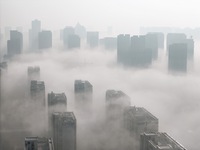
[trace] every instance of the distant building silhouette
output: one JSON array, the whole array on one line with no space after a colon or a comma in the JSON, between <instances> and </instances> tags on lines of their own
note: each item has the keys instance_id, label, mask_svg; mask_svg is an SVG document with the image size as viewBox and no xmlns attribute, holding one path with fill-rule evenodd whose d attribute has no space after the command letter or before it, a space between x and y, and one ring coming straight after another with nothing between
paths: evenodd
<instances>
[{"instance_id":1,"label":"distant building silhouette","mask_svg":"<svg viewBox=\"0 0 200 150\"><path fill-rule=\"evenodd\" d=\"M106 115L108 120L122 120L123 114L124 109L131 104L130 97L123 92L121 91L111 90L107 90L106 93Z\"/></svg>"},{"instance_id":2,"label":"distant building silhouette","mask_svg":"<svg viewBox=\"0 0 200 150\"><path fill-rule=\"evenodd\" d=\"M40 67L38 66L34 66L36 67L29 66L27 71L28 75L28 81L30 82L32 80L40 80Z\"/></svg>"},{"instance_id":3,"label":"distant building silhouette","mask_svg":"<svg viewBox=\"0 0 200 150\"><path fill-rule=\"evenodd\" d=\"M30 49L33 51L35 51L39 49L39 45L38 40L39 33L41 30L41 21L37 20L33 20L31 24L31 29L29 31L29 41Z\"/></svg>"},{"instance_id":4,"label":"distant building silhouette","mask_svg":"<svg viewBox=\"0 0 200 150\"><path fill-rule=\"evenodd\" d=\"M166 133L162 133L159 132L155 133L143 133L141 134L140 143L140 150L186 150L186 148L185 148L181 145L175 140Z\"/></svg>"},{"instance_id":5,"label":"distant building silhouette","mask_svg":"<svg viewBox=\"0 0 200 150\"><path fill-rule=\"evenodd\" d=\"M162 48L163 50L164 46L164 42L165 36L164 38L164 33L160 32L149 32L146 34L152 34L157 36L158 48Z\"/></svg>"},{"instance_id":6,"label":"distant building silhouette","mask_svg":"<svg viewBox=\"0 0 200 150\"><path fill-rule=\"evenodd\" d=\"M117 47L117 38L115 37L104 37L106 38L102 39L102 43L101 43L104 47L106 49L116 49Z\"/></svg>"},{"instance_id":7,"label":"distant building silhouette","mask_svg":"<svg viewBox=\"0 0 200 150\"><path fill-rule=\"evenodd\" d=\"M68 37L68 43L67 44L69 49L76 48L80 48L81 40L79 36L75 34L70 34Z\"/></svg>"},{"instance_id":8,"label":"distant building silhouette","mask_svg":"<svg viewBox=\"0 0 200 150\"><path fill-rule=\"evenodd\" d=\"M19 32L15 30L11 30L13 31L10 31L10 40L7 41L7 51L8 57L10 57L14 56L18 54L21 54L22 53L23 45L23 37L22 33Z\"/></svg>"},{"instance_id":9,"label":"distant building silhouette","mask_svg":"<svg viewBox=\"0 0 200 150\"><path fill-rule=\"evenodd\" d=\"M75 33L74 29L75 28L68 26L64 28L62 32L63 36L63 42L65 47L69 47L68 46L69 35L74 35Z\"/></svg>"},{"instance_id":10,"label":"distant building silhouette","mask_svg":"<svg viewBox=\"0 0 200 150\"><path fill-rule=\"evenodd\" d=\"M47 138L33 137L26 137L25 140L25 149L23 150L54 150L53 140L51 138Z\"/></svg>"},{"instance_id":11,"label":"distant building silhouette","mask_svg":"<svg viewBox=\"0 0 200 150\"><path fill-rule=\"evenodd\" d=\"M186 39L186 35L183 33L168 33L167 36L167 50L169 50L169 46L176 43L184 43Z\"/></svg>"},{"instance_id":12,"label":"distant building silhouette","mask_svg":"<svg viewBox=\"0 0 200 150\"><path fill-rule=\"evenodd\" d=\"M83 26L79 23L77 23L74 29L75 30L75 34L78 35L81 39L85 39L87 34L85 27Z\"/></svg>"},{"instance_id":13,"label":"distant building silhouette","mask_svg":"<svg viewBox=\"0 0 200 150\"><path fill-rule=\"evenodd\" d=\"M169 71L174 71L187 72L187 44L183 43L175 43L177 44L173 44L169 46L168 63L168 67Z\"/></svg>"},{"instance_id":14,"label":"distant building silhouette","mask_svg":"<svg viewBox=\"0 0 200 150\"><path fill-rule=\"evenodd\" d=\"M52 46L52 32L50 31L43 31L39 32L38 40L39 42L39 49L45 49L53 47Z\"/></svg>"},{"instance_id":15,"label":"distant building silhouette","mask_svg":"<svg viewBox=\"0 0 200 150\"><path fill-rule=\"evenodd\" d=\"M186 42L185 42L187 45L187 56L188 60L193 60L194 56L194 41L191 37L191 39L186 39Z\"/></svg>"},{"instance_id":16,"label":"distant building silhouette","mask_svg":"<svg viewBox=\"0 0 200 150\"><path fill-rule=\"evenodd\" d=\"M89 31L91 32L87 32L87 44L92 48L97 47L99 43L99 32L95 32Z\"/></svg>"},{"instance_id":17,"label":"distant building silhouette","mask_svg":"<svg viewBox=\"0 0 200 150\"><path fill-rule=\"evenodd\" d=\"M93 94L93 88L92 84L88 81L80 80L75 80L74 85L75 100L75 104L78 109L83 111L84 113L91 112L92 108Z\"/></svg>"},{"instance_id":18,"label":"distant building silhouette","mask_svg":"<svg viewBox=\"0 0 200 150\"><path fill-rule=\"evenodd\" d=\"M146 49L150 49L152 52L152 59L156 60L158 57L158 35L152 33L148 33L147 35L146 33L145 40L145 47Z\"/></svg>"},{"instance_id":19,"label":"distant building silhouette","mask_svg":"<svg viewBox=\"0 0 200 150\"><path fill-rule=\"evenodd\" d=\"M56 112L54 113L53 114L52 122L53 128L53 138L54 142L55 150L76 150L76 119L73 113L74 112Z\"/></svg>"}]
</instances>

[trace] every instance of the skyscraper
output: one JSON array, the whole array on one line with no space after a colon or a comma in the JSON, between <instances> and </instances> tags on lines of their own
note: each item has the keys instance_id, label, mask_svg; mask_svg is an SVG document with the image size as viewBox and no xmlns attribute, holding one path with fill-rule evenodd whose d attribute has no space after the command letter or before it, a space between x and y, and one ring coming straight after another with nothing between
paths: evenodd
<instances>
[{"instance_id":1,"label":"skyscraper","mask_svg":"<svg viewBox=\"0 0 200 150\"><path fill-rule=\"evenodd\" d=\"M33 137L32 137L26 137L25 140L25 150L54 150L53 140L50 138Z\"/></svg>"},{"instance_id":2,"label":"skyscraper","mask_svg":"<svg viewBox=\"0 0 200 150\"><path fill-rule=\"evenodd\" d=\"M175 140L166 133L162 133L158 132L156 133L145 133L141 134L140 143L140 150L186 150L186 148L185 148Z\"/></svg>"},{"instance_id":3,"label":"skyscraper","mask_svg":"<svg viewBox=\"0 0 200 150\"><path fill-rule=\"evenodd\" d=\"M56 112L54 113L53 114L52 120L53 130L53 138L54 142L55 150L76 150L76 119L73 113L74 112Z\"/></svg>"},{"instance_id":4,"label":"skyscraper","mask_svg":"<svg viewBox=\"0 0 200 150\"><path fill-rule=\"evenodd\" d=\"M81 42L81 40L79 36L75 34L70 34L68 37L68 43L67 41L68 45L67 43L69 49L78 48L80 48Z\"/></svg>"},{"instance_id":5,"label":"skyscraper","mask_svg":"<svg viewBox=\"0 0 200 150\"><path fill-rule=\"evenodd\" d=\"M69 37L70 35L74 35L75 33L74 28L69 26L68 26L64 28L62 34L63 32L63 43L65 47L68 47L68 43Z\"/></svg>"},{"instance_id":6,"label":"skyscraper","mask_svg":"<svg viewBox=\"0 0 200 150\"><path fill-rule=\"evenodd\" d=\"M183 33L168 33L167 36L167 50L169 50L169 46L176 43L184 43L186 39L186 35Z\"/></svg>"},{"instance_id":7,"label":"skyscraper","mask_svg":"<svg viewBox=\"0 0 200 150\"><path fill-rule=\"evenodd\" d=\"M93 92L93 88L92 84L88 81L80 80L75 80L74 85L75 100L75 104L76 106L79 110L83 110L86 114L87 111L91 111L92 107Z\"/></svg>"},{"instance_id":8,"label":"skyscraper","mask_svg":"<svg viewBox=\"0 0 200 150\"><path fill-rule=\"evenodd\" d=\"M137 140L139 138L141 133L146 132L146 133L153 132L158 132L158 119L144 108L143 107L139 107L131 106L124 109L124 114L123 118L125 130L126 128L130 133L130 135L136 137Z\"/></svg>"},{"instance_id":9,"label":"skyscraper","mask_svg":"<svg viewBox=\"0 0 200 150\"><path fill-rule=\"evenodd\" d=\"M19 32L15 30L11 30L13 31L10 31L10 40L7 41L7 51L8 57L10 57L14 56L18 54L21 54L22 53L23 45L23 37L22 33Z\"/></svg>"},{"instance_id":10,"label":"skyscraper","mask_svg":"<svg viewBox=\"0 0 200 150\"><path fill-rule=\"evenodd\" d=\"M39 33L38 39L39 45L39 49L45 49L53 47L52 46L52 32L50 31L44 30L40 32Z\"/></svg>"},{"instance_id":11,"label":"skyscraper","mask_svg":"<svg viewBox=\"0 0 200 150\"><path fill-rule=\"evenodd\" d=\"M173 44L169 46L168 63L168 67L169 71L188 72L187 71L187 44L183 43L175 43L177 44Z\"/></svg>"},{"instance_id":12,"label":"skyscraper","mask_svg":"<svg viewBox=\"0 0 200 150\"><path fill-rule=\"evenodd\" d=\"M121 91L111 90L107 90L106 93L106 115L108 120L122 120L124 108L127 108L125 107L130 106L131 102L130 101L130 97L123 92Z\"/></svg>"},{"instance_id":13,"label":"skyscraper","mask_svg":"<svg viewBox=\"0 0 200 150\"><path fill-rule=\"evenodd\" d=\"M91 32L87 32L87 44L92 48L97 47L99 43L99 32L95 32L89 31Z\"/></svg>"},{"instance_id":14,"label":"skyscraper","mask_svg":"<svg viewBox=\"0 0 200 150\"><path fill-rule=\"evenodd\" d=\"M29 42L30 48L34 51L36 51L38 48L38 37L39 33L41 30L41 21L37 20L33 20L31 25L31 29L29 31Z\"/></svg>"}]
</instances>

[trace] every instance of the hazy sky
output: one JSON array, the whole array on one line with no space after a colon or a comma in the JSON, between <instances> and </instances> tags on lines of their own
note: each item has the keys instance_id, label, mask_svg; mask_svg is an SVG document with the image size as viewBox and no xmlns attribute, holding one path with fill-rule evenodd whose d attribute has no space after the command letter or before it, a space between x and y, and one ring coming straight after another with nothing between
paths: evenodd
<instances>
[{"instance_id":1,"label":"hazy sky","mask_svg":"<svg viewBox=\"0 0 200 150\"><path fill-rule=\"evenodd\" d=\"M200 26L200 22L199 17L200 16L199 1L197 0L0 0L1 20L1 26L24 26L27 30L30 26L30 21L36 18L42 20L42 24L43 28L54 29L58 29L62 28L67 25L74 25L78 22L84 25L91 30L106 30L108 26L112 26L115 31L122 32L132 32L132 30L136 29L140 26L161 26L196 27Z\"/></svg>"}]
</instances>

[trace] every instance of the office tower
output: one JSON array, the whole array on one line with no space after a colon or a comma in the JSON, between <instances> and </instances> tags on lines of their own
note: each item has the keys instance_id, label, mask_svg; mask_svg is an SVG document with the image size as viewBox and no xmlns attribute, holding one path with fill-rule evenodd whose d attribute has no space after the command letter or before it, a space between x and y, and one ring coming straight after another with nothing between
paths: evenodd
<instances>
[{"instance_id":1,"label":"office tower","mask_svg":"<svg viewBox=\"0 0 200 150\"><path fill-rule=\"evenodd\" d=\"M139 67L145 67L149 66L152 62L153 55L152 48L147 48L150 47L154 47L154 45L150 43L151 41L152 40L148 40L151 39L151 35L150 37L149 35L150 38L148 39L147 36L143 35L140 36L132 36L131 39L130 51L128 56L130 57L129 60L130 58L130 63L132 66Z\"/></svg>"},{"instance_id":2,"label":"office tower","mask_svg":"<svg viewBox=\"0 0 200 150\"><path fill-rule=\"evenodd\" d=\"M54 144L55 150L76 150L76 119L73 113L74 112L55 112L52 117L53 135Z\"/></svg>"},{"instance_id":3,"label":"office tower","mask_svg":"<svg viewBox=\"0 0 200 150\"><path fill-rule=\"evenodd\" d=\"M23 37L22 33L19 32L15 30L11 30L13 31L10 31L10 40L7 41L7 53L8 57L10 57L14 56L18 54L21 54L22 53L23 45Z\"/></svg>"},{"instance_id":4,"label":"office tower","mask_svg":"<svg viewBox=\"0 0 200 150\"><path fill-rule=\"evenodd\" d=\"M140 141L140 150L186 150L186 148L185 148L175 140L166 133L162 133L158 132L156 133L145 133L141 134Z\"/></svg>"},{"instance_id":5,"label":"office tower","mask_svg":"<svg viewBox=\"0 0 200 150\"><path fill-rule=\"evenodd\" d=\"M45 85L43 81L39 81L33 80L32 79L30 87L31 95L31 99L37 104L39 104L38 107L42 106L41 107L45 106Z\"/></svg>"},{"instance_id":6,"label":"office tower","mask_svg":"<svg viewBox=\"0 0 200 150\"><path fill-rule=\"evenodd\" d=\"M78 23L77 23L74 29L75 30L75 34L79 36L81 39L85 39L86 37L87 32L86 31L85 27Z\"/></svg>"},{"instance_id":7,"label":"office tower","mask_svg":"<svg viewBox=\"0 0 200 150\"><path fill-rule=\"evenodd\" d=\"M38 37L39 33L41 30L41 22L38 20L33 20L31 24L31 29L29 31L29 40L30 48L34 51L36 51L38 48Z\"/></svg>"},{"instance_id":8,"label":"office tower","mask_svg":"<svg viewBox=\"0 0 200 150\"><path fill-rule=\"evenodd\" d=\"M124 109L124 113L123 118L125 130L126 129L131 133L129 134L137 139L139 138L141 133L145 132L147 133L154 132L158 132L158 119L149 112L144 108L140 107L131 106Z\"/></svg>"},{"instance_id":9,"label":"office tower","mask_svg":"<svg viewBox=\"0 0 200 150\"><path fill-rule=\"evenodd\" d=\"M35 80L40 80L40 67L38 66L33 66L35 67L29 66L27 71L28 73L28 81Z\"/></svg>"},{"instance_id":10,"label":"office tower","mask_svg":"<svg viewBox=\"0 0 200 150\"><path fill-rule=\"evenodd\" d=\"M123 92L121 91L111 90L107 90L106 93L106 115L108 120L121 120L123 116L123 114L124 108L125 108L131 104L130 97Z\"/></svg>"},{"instance_id":11,"label":"office tower","mask_svg":"<svg viewBox=\"0 0 200 150\"><path fill-rule=\"evenodd\" d=\"M187 56L188 60L193 60L194 56L194 41L191 37L191 39L186 39L186 42L185 42L187 45Z\"/></svg>"},{"instance_id":12,"label":"office tower","mask_svg":"<svg viewBox=\"0 0 200 150\"><path fill-rule=\"evenodd\" d=\"M86 113L91 111L92 107L93 93L93 88L92 84L88 81L80 80L75 80L74 85L75 100L75 104L77 108L81 111L82 110Z\"/></svg>"},{"instance_id":13,"label":"office tower","mask_svg":"<svg viewBox=\"0 0 200 150\"><path fill-rule=\"evenodd\" d=\"M91 32L87 32L87 44L92 48L97 47L99 43L99 32L93 32L89 31Z\"/></svg>"},{"instance_id":14,"label":"office tower","mask_svg":"<svg viewBox=\"0 0 200 150\"><path fill-rule=\"evenodd\" d=\"M52 93L48 93L48 112L49 128L50 132L52 129L51 123L52 119L52 113L55 112L65 112L67 109L67 98L65 94L66 93L56 93L50 92Z\"/></svg>"},{"instance_id":15,"label":"office tower","mask_svg":"<svg viewBox=\"0 0 200 150\"><path fill-rule=\"evenodd\" d=\"M152 34L157 36L158 48L159 48L163 49L164 47L164 33L160 32L148 32L147 35L151 34L152 36Z\"/></svg>"},{"instance_id":16,"label":"office tower","mask_svg":"<svg viewBox=\"0 0 200 150\"><path fill-rule=\"evenodd\" d=\"M117 38L113 37L105 37L103 40L103 44L105 49L116 49L117 47Z\"/></svg>"},{"instance_id":17,"label":"office tower","mask_svg":"<svg viewBox=\"0 0 200 150\"><path fill-rule=\"evenodd\" d=\"M26 137L25 140L25 150L54 150L53 140L51 138L47 138L43 137L44 138L38 137Z\"/></svg>"},{"instance_id":18,"label":"office tower","mask_svg":"<svg viewBox=\"0 0 200 150\"><path fill-rule=\"evenodd\" d=\"M68 26L64 28L63 31L63 42L65 47L69 47L68 46L69 35L74 35L75 33L74 28L69 26Z\"/></svg>"},{"instance_id":19,"label":"office tower","mask_svg":"<svg viewBox=\"0 0 200 150\"><path fill-rule=\"evenodd\" d=\"M52 33L53 32L44 30L40 32L39 33L38 39L39 43L39 49L45 49L53 47L52 46Z\"/></svg>"},{"instance_id":20,"label":"office tower","mask_svg":"<svg viewBox=\"0 0 200 150\"><path fill-rule=\"evenodd\" d=\"M68 36L68 40L67 44L69 49L78 48L80 48L81 41L79 36L75 34L71 34Z\"/></svg>"},{"instance_id":21,"label":"office tower","mask_svg":"<svg viewBox=\"0 0 200 150\"><path fill-rule=\"evenodd\" d=\"M146 34L145 37L145 47L146 49L150 49L152 52L152 57L155 61L158 57L158 36L155 34Z\"/></svg>"},{"instance_id":22,"label":"office tower","mask_svg":"<svg viewBox=\"0 0 200 150\"><path fill-rule=\"evenodd\" d=\"M168 33L167 36L167 50L169 50L169 46L176 43L184 43L184 42L186 39L186 35L183 33Z\"/></svg>"},{"instance_id":23,"label":"office tower","mask_svg":"<svg viewBox=\"0 0 200 150\"><path fill-rule=\"evenodd\" d=\"M117 41L117 62L125 64L129 64L130 62L129 58L130 44L131 40L130 42L130 35L128 34L125 35L121 34L119 36L118 34Z\"/></svg>"},{"instance_id":24,"label":"office tower","mask_svg":"<svg viewBox=\"0 0 200 150\"><path fill-rule=\"evenodd\" d=\"M177 44L173 44L169 46L168 63L168 68L170 71L174 71L187 72L187 44L183 43L175 43Z\"/></svg>"}]
</instances>

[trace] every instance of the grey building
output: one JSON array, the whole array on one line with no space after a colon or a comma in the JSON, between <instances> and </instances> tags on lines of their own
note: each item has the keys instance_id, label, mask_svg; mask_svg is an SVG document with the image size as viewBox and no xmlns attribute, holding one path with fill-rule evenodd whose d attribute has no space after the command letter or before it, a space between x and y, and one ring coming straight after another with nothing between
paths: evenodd
<instances>
[{"instance_id":1,"label":"grey building","mask_svg":"<svg viewBox=\"0 0 200 150\"><path fill-rule=\"evenodd\" d=\"M116 49L117 47L117 38L115 37L104 37L106 38L102 39L102 43L100 44L103 44L104 48L107 49Z\"/></svg>"},{"instance_id":2,"label":"grey building","mask_svg":"<svg viewBox=\"0 0 200 150\"><path fill-rule=\"evenodd\" d=\"M106 93L106 115L108 120L122 120L123 112L125 108L131 104L130 97L123 92L121 91L111 90L107 90Z\"/></svg>"},{"instance_id":3,"label":"grey building","mask_svg":"<svg viewBox=\"0 0 200 150\"><path fill-rule=\"evenodd\" d=\"M33 66L35 67L29 66L27 70L28 76L28 81L35 80L40 80L40 67L38 66Z\"/></svg>"},{"instance_id":4,"label":"grey building","mask_svg":"<svg viewBox=\"0 0 200 150\"><path fill-rule=\"evenodd\" d=\"M54 150L53 140L51 138L47 138L43 137L45 138L37 137L26 137L25 140L25 150Z\"/></svg>"},{"instance_id":5,"label":"grey building","mask_svg":"<svg viewBox=\"0 0 200 150\"><path fill-rule=\"evenodd\" d=\"M52 46L52 32L50 31L44 30L40 32L39 33L38 39L39 45L39 49L45 49L53 47Z\"/></svg>"},{"instance_id":6,"label":"grey building","mask_svg":"<svg viewBox=\"0 0 200 150\"><path fill-rule=\"evenodd\" d=\"M74 85L75 100L75 104L78 109L81 110L86 111L84 112L88 111L86 110L91 111L92 107L93 93L93 88L92 84L88 81L82 80L75 80Z\"/></svg>"},{"instance_id":7,"label":"grey building","mask_svg":"<svg viewBox=\"0 0 200 150\"><path fill-rule=\"evenodd\" d=\"M79 36L75 34L70 34L68 37L67 45L69 49L78 48L80 48L81 42L81 40Z\"/></svg>"},{"instance_id":8,"label":"grey building","mask_svg":"<svg viewBox=\"0 0 200 150\"><path fill-rule=\"evenodd\" d=\"M73 113L74 112L54 112L52 118L53 134L53 138L54 142L55 150L76 150L76 119Z\"/></svg>"},{"instance_id":9,"label":"grey building","mask_svg":"<svg viewBox=\"0 0 200 150\"><path fill-rule=\"evenodd\" d=\"M141 134L140 143L140 150L186 150L186 148L185 148L170 136L166 133L162 133L158 132L156 133L145 133Z\"/></svg>"},{"instance_id":10,"label":"grey building","mask_svg":"<svg viewBox=\"0 0 200 150\"><path fill-rule=\"evenodd\" d=\"M75 34L79 36L81 39L85 39L86 37L87 32L86 31L85 27L80 24L81 23L77 23L74 29L75 30Z\"/></svg>"},{"instance_id":11,"label":"grey building","mask_svg":"<svg viewBox=\"0 0 200 150\"><path fill-rule=\"evenodd\" d=\"M156 60L158 57L158 35L156 34L151 33L151 35L149 32L147 35L146 33L145 40L145 47L146 49L150 49L152 52L152 59Z\"/></svg>"},{"instance_id":12,"label":"grey building","mask_svg":"<svg viewBox=\"0 0 200 150\"><path fill-rule=\"evenodd\" d=\"M170 71L187 72L187 44L183 43L175 43L177 44L173 44L169 46L168 59L168 70Z\"/></svg>"},{"instance_id":13,"label":"grey building","mask_svg":"<svg viewBox=\"0 0 200 150\"><path fill-rule=\"evenodd\" d=\"M158 119L144 108L143 107L139 107L132 106L128 107L124 110L123 120L125 129L126 129L131 133L129 134L137 139L139 139L141 133L146 132L148 133L153 132L158 132L158 125L159 127Z\"/></svg>"},{"instance_id":14,"label":"grey building","mask_svg":"<svg viewBox=\"0 0 200 150\"><path fill-rule=\"evenodd\" d=\"M176 43L184 43L186 39L186 35L183 33L168 33L167 36L167 50L169 50L169 46Z\"/></svg>"},{"instance_id":15,"label":"grey building","mask_svg":"<svg viewBox=\"0 0 200 150\"><path fill-rule=\"evenodd\" d=\"M35 103L39 104L38 106L44 107L45 105L45 85L43 81L39 81L33 80L31 81L30 90L31 98Z\"/></svg>"},{"instance_id":16,"label":"grey building","mask_svg":"<svg viewBox=\"0 0 200 150\"><path fill-rule=\"evenodd\" d=\"M193 60L194 56L194 41L191 37L190 39L186 39L185 43L187 44L187 56L188 60Z\"/></svg>"},{"instance_id":17,"label":"grey building","mask_svg":"<svg viewBox=\"0 0 200 150\"><path fill-rule=\"evenodd\" d=\"M33 51L35 51L39 48L38 39L39 32L41 31L41 21L37 20L33 20L31 23L31 29L29 31L29 41L30 49Z\"/></svg>"},{"instance_id":18,"label":"grey building","mask_svg":"<svg viewBox=\"0 0 200 150\"><path fill-rule=\"evenodd\" d=\"M18 54L21 54L22 53L23 45L23 37L22 33L19 32L15 30L11 30L10 33L10 40L7 41L7 53L8 57L10 57L14 56Z\"/></svg>"},{"instance_id":19,"label":"grey building","mask_svg":"<svg viewBox=\"0 0 200 150\"><path fill-rule=\"evenodd\" d=\"M92 48L97 47L99 43L99 32L94 32L91 31L87 32L87 44Z\"/></svg>"},{"instance_id":20,"label":"grey building","mask_svg":"<svg viewBox=\"0 0 200 150\"><path fill-rule=\"evenodd\" d=\"M74 28L69 26L68 26L64 28L62 32L63 39L63 43L65 47L69 47L68 46L69 35L74 35L75 33Z\"/></svg>"}]
</instances>

